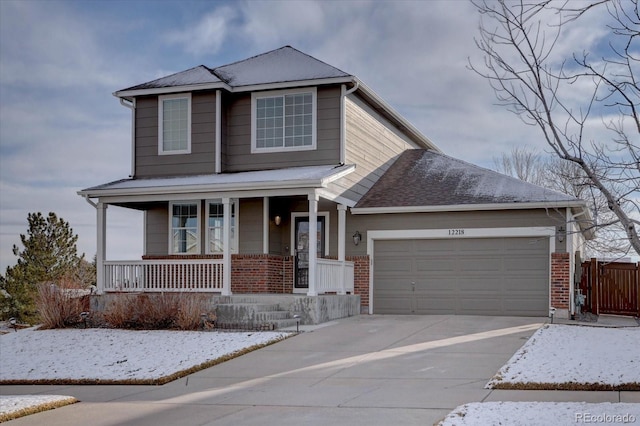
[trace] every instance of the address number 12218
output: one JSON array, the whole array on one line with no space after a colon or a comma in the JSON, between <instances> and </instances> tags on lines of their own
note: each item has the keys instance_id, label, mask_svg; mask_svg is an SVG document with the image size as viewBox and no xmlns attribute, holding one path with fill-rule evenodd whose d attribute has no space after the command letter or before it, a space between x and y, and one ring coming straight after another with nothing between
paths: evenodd
<instances>
[{"instance_id":1,"label":"address number 12218","mask_svg":"<svg viewBox=\"0 0 640 426\"><path fill-rule=\"evenodd\" d=\"M451 236L457 236L464 235L464 229L449 229L448 231L448 235Z\"/></svg>"}]
</instances>

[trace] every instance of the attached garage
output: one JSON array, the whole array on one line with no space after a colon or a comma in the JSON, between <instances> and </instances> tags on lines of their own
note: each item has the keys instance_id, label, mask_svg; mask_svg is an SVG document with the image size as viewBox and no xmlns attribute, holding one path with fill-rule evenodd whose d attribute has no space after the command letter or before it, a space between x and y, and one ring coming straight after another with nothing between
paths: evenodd
<instances>
[{"instance_id":1,"label":"attached garage","mask_svg":"<svg viewBox=\"0 0 640 426\"><path fill-rule=\"evenodd\" d=\"M552 306L565 319L572 312L574 257L586 238L590 237L590 217L584 201L494 172L433 151L410 150L402 153L351 210L350 232L366 232L366 252L371 262L368 277L368 292L363 292L367 311L374 314L447 314L513 316L548 316Z\"/></svg>"},{"instance_id":2,"label":"attached garage","mask_svg":"<svg viewBox=\"0 0 640 426\"><path fill-rule=\"evenodd\" d=\"M423 239L385 239L374 241L374 257L372 302L373 314L442 314L547 316L549 308L550 241L548 237L525 237L471 238Z\"/></svg>"}]
</instances>

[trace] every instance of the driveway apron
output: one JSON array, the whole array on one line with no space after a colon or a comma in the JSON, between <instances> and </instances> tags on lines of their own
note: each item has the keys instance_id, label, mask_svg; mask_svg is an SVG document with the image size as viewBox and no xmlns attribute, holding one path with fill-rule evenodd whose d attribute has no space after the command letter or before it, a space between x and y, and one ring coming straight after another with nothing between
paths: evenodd
<instances>
[{"instance_id":1,"label":"driveway apron","mask_svg":"<svg viewBox=\"0 0 640 426\"><path fill-rule=\"evenodd\" d=\"M1 386L0 394L54 394L75 396L81 403L21 418L10 423L17 425L186 425L322 425L333 424L366 425L405 424L428 425L442 418L458 405L488 399L493 391L483 388L486 383L547 319L540 318L459 316L418 316L362 315L310 328L296 336L162 386Z\"/></svg>"}]
</instances>

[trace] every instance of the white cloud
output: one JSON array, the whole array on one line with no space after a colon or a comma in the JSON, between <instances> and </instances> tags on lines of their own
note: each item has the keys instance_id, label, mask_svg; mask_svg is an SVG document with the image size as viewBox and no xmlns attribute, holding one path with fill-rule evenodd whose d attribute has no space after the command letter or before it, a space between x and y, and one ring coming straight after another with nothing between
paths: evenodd
<instances>
[{"instance_id":1,"label":"white cloud","mask_svg":"<svg viewBox=\"0 0 640 426\"><path fill-rule=\"evenodd\" d=\"M188 23L186 29L170 31L165 37L168 42L180 45L186 51L195 55L211 55L217 53L229 35L231 23L236 18L236 11L230 7L223 6L213 10L205 15L196 24Z\"/></svg>"}]
</instances>

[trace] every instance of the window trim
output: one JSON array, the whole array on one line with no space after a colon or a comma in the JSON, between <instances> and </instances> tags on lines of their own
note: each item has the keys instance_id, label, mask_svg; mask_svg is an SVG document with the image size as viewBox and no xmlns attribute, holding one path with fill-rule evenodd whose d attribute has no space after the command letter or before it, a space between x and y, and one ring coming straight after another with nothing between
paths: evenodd
<instances>
[{"instance_id":1,"label":"window trim","mask_svg":"<svg viewBox=\"0 0 640 426\"><path fill-rule=\"evenodd\" d=\"M317 150L317 87L307 87L305 88L269 91L263 92L253 92L251 96L251 153L265 153L288 152ZM311 137L312 141L311 145L288 147L283 146L279 147L263 148L257 147L257 100L261 99L279 97L284 97L288 95L300 94L302 93L310 93L312 96L312 132Z\"/></svg>"},{"instance_id":2,"label":"window trim","mask_svg":"<svg viewBox=\"0 0 640 426\"><path fill-rule=\"evenodd\" d=\"M202 253L201 240L202 242L201 233L201 202L196 200L180 200L178 201L170 201L169 205L168 218L168 253L171 255L199 255ZM174 247L173 232L173 205L193 205L194 203L197 207L196 235L197 241L196 246L198 250L194 253L188 253L174 252L173 247Z\"/></svg>"},{"instance_id":3,"label":"window trim","mask_svg":"<svg viewBox=\"0 0 640 426\"><path fill-rule=\"evenodd\" d=\"M178 94L162 95L158 96L158 155L168 155L191 154L191 140L192 118L192 98L191 93L180 93ZM187 145L186 149L178 150L164 150L163 130L164 100L174 100L176 99L187 99Z\"/></svg>"},{"instance_id":4,"label":"window trim","mask_svg":"<svg viewBox=\"0 0 640 426\"><path fill-rule=\"evenodd\" d=\"M222 199L207 199L205 202L205 215L204 219L205 231L205 253L217 255L223 254L223 252L214 252L210 250L209 220L210 206L213 203L222 205ZM238 254L238 238L239 234L238 230L239 218L239 204L237 199L230 199L230 211L234 212L235 222L235 227L233 235L231 239L231 248L230 253L234 254Z\"/></svg>"}]
</instances>

